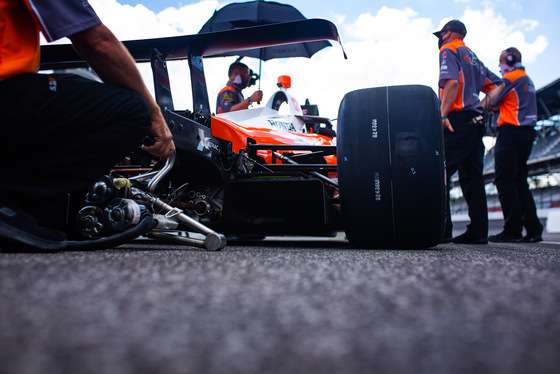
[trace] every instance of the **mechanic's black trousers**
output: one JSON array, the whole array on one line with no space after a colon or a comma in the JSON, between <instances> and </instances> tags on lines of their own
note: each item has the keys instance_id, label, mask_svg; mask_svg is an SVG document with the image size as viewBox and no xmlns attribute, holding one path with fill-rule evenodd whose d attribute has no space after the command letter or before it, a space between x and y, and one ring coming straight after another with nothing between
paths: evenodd
<instances>
[{"instance_id":1,"label":"mechanic's black trousers","mask_svg":"<svg viewBox=\"0 0 560 374\"><path fill-rule=\"evenodd\" d=\"M542 232L542 226L538 218L535 203L527 182L528 172L527 161L531 153L536 132L532 126L525 126L503 125L498 128L498 134L494 150L495 162L495 181L504 217L504 231L513 235L518 235L522 233L523 226L525 226L529 235L534 235Z\"/></svg>"},{"instance_id":2,"label":"mechanic's black trousers","mask_svg":"<svg viewBox=\"0 0 560 374\"><path fill-rule=\"evenodd\" d=\"M18 201L50 200L57 196L82 189L106 173L128 153L139 146L151 126L151 118L147 104L138 94L128 90L97 82L71 74L24 74L0 82L0 125L3 143L0 147L0 198Z\"/></svg>"},{"instance_id":3,"label":"mechanic's black trousers","mask_svg":"<svg viewBox=\"0 0 560 374\"><path fill-rule=\"evenodd\" d=\"M487 237L488 231L488 218L486 194L483 176L483 160L485 148L482 139L484 132L484 125L473 122L476 113L469 111L455 111L448 114L454 132L444 131L446 165L448 192L448 216L446 224L446 236L450 236L452 232L451 212L449 201L449 191L451 178L455 172L459 171L459 182L468 207L470 222L467 229L475 236L481 238Z\"/></svg>"}]
</instances>

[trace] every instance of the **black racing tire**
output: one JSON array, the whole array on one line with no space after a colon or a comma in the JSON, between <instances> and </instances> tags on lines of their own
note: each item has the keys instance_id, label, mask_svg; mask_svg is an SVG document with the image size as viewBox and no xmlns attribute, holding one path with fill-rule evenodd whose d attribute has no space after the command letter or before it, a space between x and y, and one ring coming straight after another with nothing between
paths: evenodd
<instances>
[{"instance_id":1,"label":"black racing tire","mask_svg":"<svg viewBox=\"0 0 560 374\"><path fill-rule=\"evenodd\" d=\"M345 95L339 108L337 128L338 133L337 150L339 187L342 223L349 241L354 247L375 249L384 248L427 248L437 245L443 237L446 207L445 162L443 136L438 98L430 87L418 85L397 86L372 88L353 91Z\"/></svg>"}]
</instances>

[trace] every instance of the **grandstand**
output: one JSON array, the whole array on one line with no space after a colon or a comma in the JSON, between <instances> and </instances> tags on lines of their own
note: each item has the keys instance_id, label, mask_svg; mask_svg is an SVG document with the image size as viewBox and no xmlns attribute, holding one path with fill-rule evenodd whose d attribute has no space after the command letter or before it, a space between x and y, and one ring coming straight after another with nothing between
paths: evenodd
<instances>
[{"instance_id":1,"label":"grandstand","mask_svg":"<svg viewBox=\"0 0 560 374\"><path fill-rule=\"evenodd\" d=\"M540 216L546 219L546 210L553 208L560 208L560 78L537 91L538 117L537 128L537 134L531 155L528 161L530 183ZM494 179L494 159L493 148L488 148L484 160L484 178L487 183L486 187L487 193L489 212L501 212L501 207L498 198L496 189L493 183ZM467 206L458 187L458 177L456 172L452 179L451 210L453 215L465 216L467 212ZM494 144L491 138L486 144ZM489 129L488 133L491 137L493 132Z\"/></svg>"}]
</instances>

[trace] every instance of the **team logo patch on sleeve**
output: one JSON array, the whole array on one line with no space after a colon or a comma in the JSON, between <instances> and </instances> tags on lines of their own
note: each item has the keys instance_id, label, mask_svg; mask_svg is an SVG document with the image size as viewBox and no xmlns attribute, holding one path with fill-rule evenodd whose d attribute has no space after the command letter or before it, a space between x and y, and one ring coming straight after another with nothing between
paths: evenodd
<instances>
[{"instance_id":1,"label":"team logo patch on sleeve","mask_svg":"<svg viewBox=\"0 0 560 374\"><path fill-rule=\"evenodd\" d=\"M233 97L229 95L225 95L223 98L223 102L225 103L229 103L233 102Z\"/></svg>"}]
</instances>

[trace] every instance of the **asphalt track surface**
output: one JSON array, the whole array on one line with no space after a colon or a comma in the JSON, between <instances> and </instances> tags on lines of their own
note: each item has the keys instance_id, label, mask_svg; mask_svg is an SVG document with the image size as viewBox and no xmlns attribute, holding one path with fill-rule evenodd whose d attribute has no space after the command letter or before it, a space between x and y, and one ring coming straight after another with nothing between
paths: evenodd
<instances>
[{"instance_id":1,"label":"asphalt track surface","mask_svg":"<svg viewBox=\"0 0 560 374\"><path fill-rule=\"evenodd\" d=\"M467 245L447 244L424 250L355 250L344 241L269 240L258 243L231 243L221 253L142 240L110 250L45 254L0 253L0 373L295 373L559 373L560 363L560 243Z\"/></svg>"}]
</instances>

